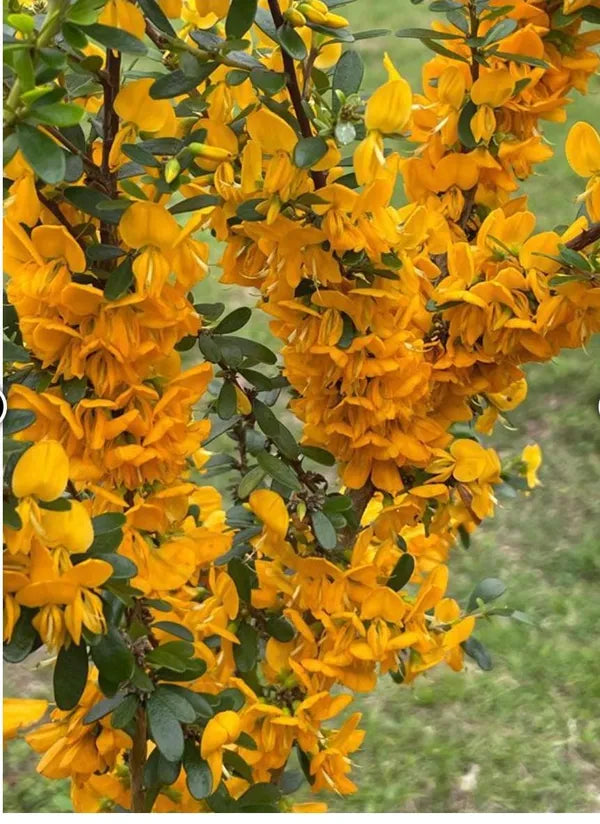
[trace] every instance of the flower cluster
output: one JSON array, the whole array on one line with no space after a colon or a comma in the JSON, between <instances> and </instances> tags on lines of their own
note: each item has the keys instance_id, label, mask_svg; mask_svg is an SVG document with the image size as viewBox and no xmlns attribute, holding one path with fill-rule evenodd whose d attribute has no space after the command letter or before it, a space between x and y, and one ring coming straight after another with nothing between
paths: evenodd
<instances>
[{"instance_id":1,"label":"flower cluster","mask_svg":"<svg viewBox=\"0 0 600 824\"><path fill-rule=\"evenodd\" d=\"M450 596L448 563L452 546L494 513L498 487L535 488L542 454L535 444L505 463L483 438L528 394L522 366L583 345L600 327L600 136L589 123L576 123L565 142L569 164L586 182L577 219L556 231L539 231L518 184L552 154L540 128L542 121L563 121L571 90L583 92L599 63L593 2L465 0L432 29L398 31L400 37L420 37L436 53L423 70L423 94L415 94L386 54L387 80L366 99L360 95L363 69L346 19L319 0L159 0L62 3L48 0L45 17L29 2L7 17L16 34L7 50L12 86L6 101L9 152L5 209L8 418L4 571L6 655L17 662L44 643L55 657L55 707L49 721L26 736L48 778L70 777L76 811L235 811L322 810L324 804L291 804L284 797L293 782L284 771L294 750L313 792L354 793L351 757L361 746L360 713L348 711L355 693L372 691L382 675L404 685L440 663L460 671L465 653L479 657L471 632L499 591L478 586L465 606ZM250 290L282 344L281 361L260 338L238 336L252 310L208 303L209 235L220 244L223 285ZM5 708L8 737L43 717L47 703L10 700ZM130 64L150 49L165 71ZM300 441L286 426L292 412L302 426ZM318 465L337 466L340 491L330 490L335 479ZM206 446L226 442L213 456Z\"/></svg>"}]
</instances>

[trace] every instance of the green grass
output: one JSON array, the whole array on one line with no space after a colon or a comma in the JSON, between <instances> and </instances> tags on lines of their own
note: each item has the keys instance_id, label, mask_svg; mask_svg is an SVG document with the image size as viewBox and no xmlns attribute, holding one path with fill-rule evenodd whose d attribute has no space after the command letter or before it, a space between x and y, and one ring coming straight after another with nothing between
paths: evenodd
<instances>
[{"instance_id":1,"label":"green grass","mask_svg":"<svg viewBox=\"0 0 600 824\"><path fill-rule=\"evenodd\" d=\"M345 799L328 798L332 810L355 812L558 811L600 811L600 660L596 635L600 624L600 549L597 535L600 522L600 418L596 409L600 393L600 339L585 352L567 352L551 364L531 366L529 399L510 416L516 432L498 431L493 440L504 454L511 454L535 439L543 448L542 486L529 496L502 502L495 520L478 532L469 550L456 549L451 562L453 594L461 598L484 576L501 577L510 588L502 601L533 616L536 627L497 618L476 630L494 657L494 671L485 674L469 664L463 674L439 669L405 689L385 679L373 694L356 699L368 734L362 749L356 756L358 793ZM10 742L4 754L4 811L70 811L68 782L46 780L33 773L36 759L22 742ZM557 146L556 157L526 186L541 229L565 222L575 214L574 198L581 189L581 181L567 168L562 147L567 126L548 124L544 131ZM367 66L367 86L373 88L382 79L381 56L386 49L415 88L428 51L417 42L387 37L359 44ZM344 8L356 30L386 25L395 28L428 24L429 12L404 0L365 0ZM48 679L27 664L6 668L5 695L49 695ZM216 268L199 290L205 300L223 300L229 307L254 301L234 287L218 287ZM596 81L588 98L575 95L568 122L600 120L599 85ZM269 335L264 325L254 325L251 332L264 341Z\"/></svg>"}]
</instances>

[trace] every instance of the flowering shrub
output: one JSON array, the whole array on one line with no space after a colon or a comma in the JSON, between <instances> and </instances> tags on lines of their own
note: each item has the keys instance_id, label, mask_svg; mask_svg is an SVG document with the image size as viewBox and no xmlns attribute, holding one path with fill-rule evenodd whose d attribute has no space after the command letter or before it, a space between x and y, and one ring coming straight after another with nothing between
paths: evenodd
<instances>
[{"instance_id":1,"label":"flowering shrub","mask_svg":"<svg viewBox=\"0 0 600 824\"><path fill-rule=\"evenodd\" d=\"M322 810L324 803L294 804L286 799L305 779L314 791L354 793L350 758L363 742L359 713L343 713L382 676L404 685L439 663L460 671L465 653L487 670L491 657L473 634L478 617L523 615L493 604L505 588L496 578L479 582L464 605L448 596L448 557L494 510L498 494L536 487L541 455L535 444L505 464L483 441L528 394L522 366L583 345L600 326L600 135L590 123L578 122L566 137L567 159L584 186L576 218L553 231L539 232L518 185L553 154L540 128L544 120L563 122L571 90L583 92L598 63L600 0L435 0L431 29L401 29L396 36L421 40L435 55L423 68L423 91L415 94L386 54L387 81L370 95L363 92L363 65L352 43L387 31L352 33L336 2L260 0L9 0L7 42L5 251L6 289L4 356L9 411L5 423L5 660L19 662L43 644L54 658L54 708L48 721L26 735L45 777L70 778L76 811L233 811ZM201 301L209 264L209 234L219 242L221 282L249 290L281 343L280 356L243 330L253 312ZM9 699L5 706L5 735L15 736L45 716L47 702Z\"/></svg>"}]
</instances>

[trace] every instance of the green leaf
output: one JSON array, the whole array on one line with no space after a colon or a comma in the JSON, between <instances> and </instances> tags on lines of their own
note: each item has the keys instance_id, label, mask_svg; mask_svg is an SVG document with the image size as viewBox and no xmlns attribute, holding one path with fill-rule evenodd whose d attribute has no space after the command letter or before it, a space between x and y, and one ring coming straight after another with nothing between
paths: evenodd
<instances>
[{"instance_id":1,"label":"green leaf","mask_svg":"<svg viewBox=\"0 0 600 824\"><path fill-rule=\"evenodd\" d=\"M185 199L174 205L169 208L170 213L174 215L200 210L209 206L218 205L220 201L218 197L205 194L207 195L200 195ZM223 304L214 304L214 306L223 306ZM209 304L198 304L207 306ZM195 308L199 311L197 305Z\"/></svg>"},{"instance_id":2,"label":"green leaf","mask_svg":"<svg viewBox=\"0 0 600 824\"><path fill-rule=\"evenodd\" d=\"M396 37L403 38L407 38L425 40L448 40L463 39L461 35L446 32L442 32L431 29L419 28L405 28L399 30L394 33Z\"/></svg>"},{"instance_id":3,"label":"green leaf","mask_svg":"<svg viewBox=\"0 0 600 824\"><path fill-rule=\"evenodd\" d=\"M129 256L117 267L112 271L106 281L104 288L104 295L107 300L112 301L120 300L128 291L133 282L134 278L132 263Z\"/></svg>"},{"instance_id":4,"label":"green leaf","mask_svg":"<svg viewBox=\"0 0 600 824\"><path fill-rule=\"evenodd\" d=\"M135 662L132 652L127 646L118 630L114 627L109 627L107 634L101 637L100 641L91 648L91 656L99 671L106 680L114 684L118 684L130 678L133 672Z\"/></svg>"},{"instance_id":5,"label":"green leaf","mask_svg":"<svg viewBox=\"0 0 600 824\"><path fill-rule=\"evenodd\" d=\"M274 95L281 91L286 85L285 75L283 73L272 71L265 69L253 69L250 73L250 77L252 84L269 95Z\"/></svg>"},{"instance_id":6,"label":"green leaf","mask_svg":"<svg viewBox=\"0 0 600 824\"><path fill-rule=\"evenodd\" d=\"M500 579L494 578L486 578L477 584L470 595L466 609L470 612L478 608L478 599L486 603L493 601L502 596L506 590L506 586Z\"/></svg>"},{"instance_id":7,"label":"green leaf","mask_svg":"<svg viewBox=\"0 0 600 824\"><path fill-rule=\"evenodd\" d=\"M239 596L242 601L249 603L251 599L251 592L255 579L255 573L250 567L239 558L235 557L230 560L227 566L228 573L234 582Z\"/></svg>"},{"instance_id":8,"label":"green leaf","mask_svg":"<svg viewBox=\"0 0 600 824\"><path fill-rule=\"evenodd\" d=\"M410 581L415 567L415 559L409 554L404 552L400 557L396 564L388 581L387 586L396 591L400 590Z\"/></svg>"},{"instance_id":9,"label":"green leaf","mask_svg":"<svg viewBox=\"0 0 600 824\"><path fill-rule=\"evenodd\" d=\"M250 320L252 312L250 308L246 307L240 307L233 311L220 321L213 331L216 334L227 334L241 329Z\"/></svg>"},{"instance_id":10,"label":"green leaf","mask_svg":"<svg viewBox=\"0 0 600 824\"><path fill-rule=\"evenodd\" d=\"M3 644L3 659L9 663L18 663L24 660L31 652L38 641L38 635L36 630L32 624L32 619L38 611L33 609L26 608L22 608L19 618L14 628L10 642Z\"/></svg>"},{"instance_id":11,"label":"green leaf","mask_svg":"<svg viewBox=\"0 0 600 824\"><path fill-rule=\"evenodd\" d=\"M321 547L327 550L334 550L337 544L337 537L335 528L327 516L321 511L313 511L310 516L314 535Z\"/></svg>"},{"instance_id":12,"label":"green leaf","mask_svg":"<svg viewBox=\"0 0 600 824\"><path fill-rule=\"evenodd\" d=\"M278 785L282 794L286 795L295 793L301 786L304 781L304 777L303 773L297 770L286 770L280 777Z\"/></svg>"},{"instance_id":13,"label":"green leaf","mask_svg":"<svg viewBox=\"0 0 600 824\"><path fill-rule=\"evenodd\" d=\"M262 221L266 219L266 215L258 211L256 207L265 202L263 198L254 198L243 202L237 207L236 216L243 220L253 222Z\"/></svg>"},{"instance_id":14,"label":"green leaf","mask_svg":"<svg viewBox=\"0 0 600 824\"><path fill-rule=\"evenodd\" d=\"M169 621L161 621L153 623L152 627L154 629L158 629L180 638L181 639L190 642L194 642L194 636L188 628L180 624Z\"/></svg>"},{"instance_id":15,"label":"green leaf","mask_svg":"<svg viewBox=\"0 0 600 824\"><path fill-rule=\"evenodd\" d=\"M431 39L423 39L423 44L432 51L448 58L454 60L468 64L469 60L465 57L459 54L454 52Z\"/></svg>"},{"instance_id":16,"label":"green leaf","mask_svg":"<svg viewBox=\"0 0 600 824\"><path fill-rule=\"evenodd\" d=\"M477 111L477 106L469 99L461 110L458 122L458 136L461 143L465 148L472 149L476 147L477 143L473 135L471 128L471 120Z\"/></svg>"},{"instance_id":17,"label":"green leaf","mask_svg":"<svg viewBox=\"0 0 600 824\"><path fill-rule=\"evenodd\" d=\"M262 468L255 466L246 473L242 478L238 486L237 493L239 499L243 500L247 498L253 490L257 488L265 476L265 472Z\"/></svg>"},{"instance_id":18,"label":"green leaf","mask_svg":"<svg viewBox=\"0 0 600 824\"><path fill-rule=\"evenodd\" d=\"M38 129L26 123L19 123L16 127L16 131L19 147L23 155L38 177L48 184L57 184L64 179L66 171L66 161L64 151L48 136L44 134Z\"/></svg>"},{"instance_id":19,"label":"green leaf","mask_svg":"<svg viewBox=\"0 0 600 824\"><path fill-rule=\"evenodd\" d=\"M274 784L261 782L254 784L238 799L238 803L242 809L259 804L265 803L274 802L280 799L281 793L278 787Z\"/></svg>"},{"instance_id":20,"label":"green leaf","mask_svg":"<svg viewBox=\"0 0 600 824\"><path fill-rule=\"evenodd\" d=\"M122 692L118 692L114 696L103 699L92 707L86 714L83 719L83 724L89 724L94 723L114 711L124 700L126 696Z\"/></svg>"},{"instance_id":21,"label":"green leaf","mask_svg":"<svg viewBox=\"0 0 600 824\"><path fill-rule=\"evenodd\" d=\"M172 37L176 36L175 32L166 16L163 12L156 0L138 0L140 6L148 19L162 32Z\"/></svg>"},{"instance_id":22,"label":"green leaf","mask_svg":"<svg viewBox=\"0 0 600 824\"><path fill-rule=\"evenodd\" d=\"M207 79L217 66L214 62L204 64L198 63L197 68L193 73L186 73L179 69L173 71L158 78L150 88L150 96L154 99L169 99L186 93L196 89L201 83Z\"/></svg>"},{"instance_id":23,"label":"green leaf","mask_svg":"<svg viewBox=\"0 0 600 824\"><path fill-rule=\"evenodd\" d=\"M240 643L234 646L233 650L233 654L237 670L241 673L246 673L251 671L255 666L258 656L258 635L255 629L249 625L242 623L238 628L236 633Z\"/></svg>"},{"instance_id":24,"label":"green leaf","mask_svg":"<svg viewBox=\"0 0 600 824\"><path fill-rule=\"evenodd\" d=\"M4 525L9 528L16 530L20 530L23 526L21 518L16 509L16 498L10 501L5 498L3 502L3 513Z\"/></svg>"},{"instance_id":25,"label":"green leaf","mask_svg":"<svg viewBox=\"0 0 600 824\"><path fill-rule=\"evenodd\" d=\"M190 793L195 799L200 800L207 798L212 792L212 773L207 763L201 758L198 745L189 738L185 743L183 758L183 763L186 774L186 779L187 787Z\"/></svg>"},{"instance_id":26,"label":"green leaf","mask_svg":"<svg viewBox=\"0 0 600 824\"><path fill-rule=\"evenodd\" d=\"M122 215L121 210L108 211L97 207L107 199L97 190L84 186L70 186L65 189L63 193L66 199L79 209L89 214L106 222L114 224L118 224Z\"/></svg>"},{"instance_id":27,"label":"green leaf","mask_svg":"<svg viewBox=\"0 0 600 824\"><path fill-rule=\"evenodd\" d=\"M183 650L174 645L187 642L168 642L151 651L146 657L147 663L156 668L164 667L175 672L185 672L191 664L189 660L193 654L193 647L189 650L189 654L184 654Z\"/></svg>"},{"instance_id":28,"label":"green leaf","mask_svg":"<svg viewBox=\"0 0 600 824\"><path fill-rule=\"evenodd\" d=\"M303 40L297 32L287 24L277 29L277 40L281 46L289 56L296 60L304 60L307 55L307 50Z\"/></svg>"},{"instance_id":29,"label":"green leaf","mask_svg":"<svg viewBox=\"0 0 600 824\"><path fill-rule=\"evenodd\" d=\"M35 28L35 21L32 15L15 13L13 14L8 14L6 20L10 26L26 35L32 34Z\"/></svg>"},{"instance_id":30,"label":"green leaf","mask_svg":"<svg viewBox=\"0 0 600 824\"><path fill-rule=\"evenodd\" d=\"M114 50L129 54L144 55L148 52L144 43L136 37L121 29L108 26L101 24L95 23L81 28L85 35L104 46Z\"/></svg>"},{"instance_id":31,"label":"green leaf","mask_svg":"<svg viewBox=\"0 0 600 824\"><path fill-rule=\"evenodd\" d=\"M3 361L13 363L15 362L26 363L30 362L32 358L31 354L23 347L4 337L3 340Z\"/></svg>"},{"instance_id":32,"label":"green leaf","mask_svg":"<svg viewBox=\"0 0 600 824\"><path fill-rule=\"evenodd\" d=\"M317 463L326 466L331 466L335 465L335 458L331 453L324 449L318 447L301 445L300 449L304 456Z\"/></svg>"},{"instance_id":33,"label":"green leaf","mask_svg":"<svg viewBox=\"0 0 600 824\"><path fill-rule=\"evenodd\" d=\"M60 497L52 501L47 502L39 501L38 506L39 504L40 508L52 511L69 511L71 508L71 499Z\"/></svg>"},{"instance_id":34,"label":"green leaf","mask_svg":"<svg viewBox=\"0 0 600 824\"><path fill-rule=\"evenodd\" d=\"M160 698L162 702L166 705L175 717L182 723L193 723L196 717L196 711L190 702L181 694L171 689L170 685L159 685L153 694L155 697Z\"/></svg>"},{"instance_id":35,"label":"green leaf","mask_svg":"<svg viewBox=\"0 0 600 824\"><path fill-rule=\"evenodd\" d=\"M56 103L49 105L37 106L33 111L35 118L41 122L61 128L76 125L82 120L85 115L85 110L79 105L72 103Z\"/></svg>"},{"instance_id":36,"label":"green leaf","mask_svg":"<svg viewBox=\"0 0 600 824\"><path fill-rule=\"evenodd\" d=\"M322 137L314 136L312 137L304 137L299 139L294 148L293 155L293 161L296 166L300 168L309 168L315 165L324 157L327 152L328 148L326 141Z\"/></svg>"},{"instance_id":37,"label":"green leaf","mask_svg":"<svg viewBox=\"0 0 600 824\"><path fill-rule=\"evenodd\" d=\"M150 734L163 756L169 761L179 761L183 755L184 749L184 738L180 723L165 700L157 691L150 695L147 705L147 714Z\"/></svg>"},{"instance_id":38,"label":"green leaf","mask_svg":"<svg viewBox=\"0 0 600 824\"><path fill-rule=\"evenodd\" d=\"M281 642L289 642L295 637L295 630L292 624L283 616L276 616L267 620L266 625L266 630L270 636Z\"/></svg>"},{"instance_id":39,"label":"green leaf","mask_svg":"<svg viewBox=\"0 0 600 824\"><path fill-rule=\"evenodd\" d=\"M237 405L237 398L234 386L231 382L225 381L222 386L216 402L216 410L219 417L223 420L229 420L235 414Z\"/></svg>"},{"instance_id":40,"label":"green leaf","mask_svg":"<svg viewBox=\"0 0 600 824\"><path fill-rule=\"evenodd\" d=\"M63 396L70 404L75 405L84 397L87 390L88 384L87 378L83 377L81 378L73 378L62 383L61 386Z\"/></svg>"},{"instance_id":41,"label":"green leaf","mask_svg":"<svg viewBox=\"0 0 600 824\"><path fill-rule=\"evenodd\" d=\"M222 347L228 345L239 349L242 355L250 360L262 363L273 364L277 363L277 356L266 346L255 341L231 335L215 335L212 339L214 343Z\"/></svg>"},{"instance_id":42,"label":"green leaf","mask_svg":"<svg viewBox=\"0 0 600 824\"><path fill-rule=\"evenodd\" d=\"M109 533L122 528L126 522L126 517L120 513L108 513L97 516L92 519L92 523L95 537L96 536Z\"/></svg>"},{"instance_id":43,"label":"green leaf","mask_svg":"<svg viewBox=\"0 0 600 824\"><path fill-rule=\"evenodd\" d=\"M3 431L4 435L10 435L16 433L25 429L32 425L35 421L36 417L34 412L30 410L18 409L8 409L3 422Z\"/></svg>"},{"instance_id":44,"label":"green leaf","mask_svg":"<svg viewBox=\"0 0 600 824\"><path fill-rule=\"evenodd\" d=\"M257 423L266 436L272 440L284 456L292 460L298 457L299 453L299 448L293 435L277 418L268 406L258 399L254 399L252 405L253 410Z\"/></svg>"},{"instance_id":45,"label":"green leaf","mask_svg":"<svg viewBox=\"0 0 600 824\"><path fill-rule=\"evenodd\" d=\"M474 659L480 668L485 671L489 671L493 669L493 663L491 657L483 644L479 640L472 636L460 644L466 654L473 659Z\"/></svg>"},{"instance_id":46,"label":"green leaf","mask_svg":"<svg viewBox=\"0 0 600 824\"><path fill-rule=\"evenodd\" d=\"M202 695L179 685L173 684L163 685L165 689L168 689L170 693L178 695L184 698L194 709L197 716L205 720L210 719L214 714L212 707Z\"/></svg>"},{"instance_id":47,"label":"green leaf","mask_svg":"<svg viewBox=\"0 0 600 824\"><path fill-rule=\"evenodd\" d=\"M258 463L264 471L279 483L288 488L295 491L301 491L302 486L295 471L279 458L263 450L257 453L256 458Z\"/></svg>"},{"instance_id":48,"label":"green leaf","mask_svg":"<svg viewBox=\"0 0 600 824\"><path fill-rule=\"evenodd\" d=\"M484 39L482 46L485 47L506 38L516 30L518 26L518 21L512 18L504 18L494 25L487 33Z\"/></svg>"},{"instance_id":49,"label":"green leaf","mask_svg":"<svg viewBox=\"0 0 600 824\"><path fill-rule=\"evenodd\" d=\"M114 710L111 719L111 724L114 728L121 729L125 728L134 719L139 703L138 697L134 694L129 694L122 700Z\"/></svg>"},{"instance_id":50,"label":"green leaf","mask_svg":"<svg viewBox=\"0 0 600 824\"><path fill-rule=\"evenodd\" d=\"M228 38L242 38L244 34L248 31L254 22L257 6L257 0L231 0L231 2L225 23L225 30Z\"/></svg>"},{"instance_id":51,"label":"green leaf","mask_svg":"<svg viewBox=\"0 0 600 824\"><path fill-rule=\"evenodd\" d=\"M225 305L222 303L216 303L212 304L206 303L199 303L194 305L194 309L207 320L212 321L217 319L222 314L225 309ZM193 200L194 198L189 199Z\"/></svg>"},{"instance_id":52,"label":"green leaf","mask_svg":"<svg viewBox=\"0 0 600 824\"><path fill-rule=\"evenodd\" d=\"M338 90L342 92L346 98L352 94L356 94L360 90L364 74L364 64L358 52L349 50L342 54L335 67L332 84L332 101L334 113L337 113L341 105L340 100L335 92Z\"/></svg>"},{"instance_id":53,"label":"green leaf","mask_svg":"<svg viewBox=\"0 0 600 824\"><path fill-rule=\"evenodd\" d=\"M68 11L67 19L78 24L85 25L93 23L99 15L102 8L105 4L102 0L76 0Z\"/></svg>"}]
</instances>

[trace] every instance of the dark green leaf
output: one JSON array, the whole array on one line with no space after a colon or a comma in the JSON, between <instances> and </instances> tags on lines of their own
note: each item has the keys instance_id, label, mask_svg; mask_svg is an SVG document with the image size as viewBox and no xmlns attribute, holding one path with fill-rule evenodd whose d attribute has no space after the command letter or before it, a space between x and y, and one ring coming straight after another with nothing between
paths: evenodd
<instances>
[{"instance_id":1,"label":"dark green leaf","mask_svg":"<svg viewBox=\"0 0 600 824\"><path fill-rule=\"evenodd\" d=\"M268 634L272 637L281 642L288 642L292 640L295 635L295 630L292 624L283 616L276 616L267 620L266 627Z\"/></svg>"},{"instance_id":2,"label":"dark green leaf","mask_svg":"<svg viewBox=\"0 0 600 824\"><path fill-rule=\"evenodd\" d=\"M185 73L179 69L173 71L158 78L153 84L150 89L150 94L153 99L169 99L186 93L196 89L214 70L217 64L213 62L204 64L198 63L195 72L191 74Z\"/></svg>"},{"instance_id":3,"label":"dark green leaf","mask_svg":"<svg viewBox=\"0 0 600 824\"><path fill-rule=\"evenodd\" d=\"M503 595L506 590L506 586L500 579L494 578L486 578L477 584L471 593L468 601L467 610L470 612L478 608L478 600L488 603L495 600Z\"/></svg>"},{"instance_id":4,"label":"dark green leaf","mask_svg":"<svg viewBox=\"0 0 600 824\"><path fill-rule=\"evenodd\" d=\"M139 0L139 4L148 19L162 32L172 37L176 36L175 32L166 16L163 12L156 0Z\"/></svg>"},{"instance_id":5,"label":"dark green leaf","mask_svg":"<svg viewBox=\"0 0 600 824\"><path fill-rule=\"evenodd\" d=\"M249 625L242 623L238 628L236 633L240 643L234 646L233 653L237 669L240 673L246 673L252 670L256 663L258 656L258 635L255 629Z\"/></svg>"},{"instance_id":6,"label":"dark green leaf","mask_svg":"<svg viewBox=\"0 0 600 824\"><path fill-rule=\"evenodd\" d=\"M237 493L240 500L246 499L255 488L260 484L266 474L263 469L259 467L252 467L242 478L238 486Z\"/></svg>"},{"instance_id":7,"label":"dark green leaf","mask_svg":"<svg viewBox=\"0 0 600 824\"><path fill-rule=\"evenodd\" d=\"M406 28L395 31L395 36L401 38L410 38L424 40L449 40L462 39L462 35L447 32L437 31L432 29L418 28Z\"/></svg>"},{"instance_id":8,"label":"dark green leaf","mask_svg":"<svg viewBox=\"0 0 600 824\"><path fill-rule=\"evenodd\" d=\"M169 211L174 215L200 210L209 206L216 205L220 202L219 198L213 195L204 194L188 198L170 207ZM221 304L213 304L216 306L224 306Z\"/></svg>"},{"instance_id":9,"label":"dark green leaf","mask_svg":"<svg viewBox=\"0 0 600 824\"><path fill-rule=\"evenodd\" d=\"M86 249L86 257L92 262L99 262L116 259L126 254L124 250L117 246L106 244L93 244Z\"/></svg>"},{"instance_id":10,"label":"dark green leaf","mask_svg":"<svg viewBox=\"0 0 600 824\"><path fill-rule=\"evenodd\" d=\"M461 143L465 148L472 149L476 147L477 143L473 135L471 128L471 120L477 111L477 108L470 99L468 100L461 110L458 122L458 136Z\"/></svg>"},{"instance_id":11,"label":"dark green leaf","mask_svg":"<svg viewBox=\"0 0 600 824\"><path fill-rule=\"evenodd\" d=\"M473 659L474 659L480 668L485 671L489 671L493 669L493 663L491 657L483 644L479 640L474 637L470 637L465 641L460 644L466 654Z\"/></svg>"},{"instance_id":12,"label":"dark green leaf","mask_svg":"<svg viewBox=\"0 0 600 824\"><path fill-rule=\"evenodd\" d=\"M415 561L412 555L405 553L400 556L396 564L388 581L387 586L395 591L399 591L410 581L415 567Z\"/></svg>"},{"instance_id":13,"label":"dark green leaf","mask_svg":"<svg viewBox=\"0 0 600 824\"><path fill-rule=\"evenodd\" d=\"M330 550L336 549L337 541L337 537L335 529L328 517L321 511L315 511L310 514L314 536L323 549Z\"/></svg>"},{"instance_id":14,"label":"dark green leaf","mask_svg":"<svg viewBox=\"0 0 600 824\"><path fill-rule=\"evenodd\" d=\"M225 381L222 386L216 402L216 410L219 417L223 420L228 420L233 417L236 411L237 402L237 398L234 385L228 381Z\"/></svg>"},{"instance_id":15,"label":"dark green leaf","mask_svg":"<svg viewBox=\"0 0 600 824\"><path fill-rule=\"evenodd\" d=\"M180 723L169 706L160 694L155 692L150 695L147 705L147 714L150 734L163 756L169 761L179 761L183 755L184 749L184 738Z\"/></svg>"},{"instance_id":16,"label":"dark green leaf","mask_svg":"<svg viewBox=\"0 0 600 824\"><path fill-rule=\"evenodd\" d=\"M95 23L81 28L86 36L108 48L128 54L145 55L147 51L145 44L136 37L124 30L108 26L101 24Z\"/></svg>"},{"instance_id":17,"label":"dark green leaf","mask_svg":"<svg viewBox=\"0 0 600 824\"><path fill-rule=\"evenodd\" d=\"M487 32L482 45L485 47L491 44L499 41L507 37L517 29L518 25L518 20L511 18L504 18L497 23Z\"/></svg>"},{"instance_id":18,"label":"dark green leaf","mask_svg":"<svg viewBox=\"0 0 600 824\"><path fill-rule=\"evenodd\" d=\"M281 460L277 457L265 451L259 451L256 456L257 462L266 473L283 486L295 491L300 491L302 486L295 471Z\"/></svg>"},{"instance_id":19,"label":"dark green leaf","mask_svg":"<svg viewBox=\"0 0 600 824\"><path fill-rule=\"evenodd\" d=\"M186 781L189 792L195 799L200 800L207 798L212 793L212 773L207 763L201 758L198 745L190 739L185 742L185 747L183 757L183 763L186 774Z\"/></svg>"},{"instance_id":20,"label":"dark green leaf","mask_svg":"<svg viewBox=\"0 0 600 824\"><path fill-rule=\"evenodd\" d=\"M19 147L23 155L38 177L48 184L57 184L64 179L66 171L65 153L51 138L36 128L26 123L21 123L16 126L16 131Z\"/></svg>"},{"instance_id":21,"label":"dark green leaf","mask_svg":"<svg viewBox=\"0 0 600 824\"><path fill-rule=\"evenodd\" d=\"M3 654L4 660L10 663L18 663L24 660L36 646L40 646L37 632L32 623L32 619L38 611L27 608L22 608L19 618L14 628L10 642L3 644Z\"/></svg>"},{"instance_id":22,"label":"dark green leaf","mask_svg":"<svg viewBox=\"0 0 600 824\"><path fill-rule=\"evenodd\" d=\"M118 692L114 696L103 699L92 707L86 714L83 719L83 724L89 724L94 723L114 711L124 700L126 696L122 692Z\"/></svg>"},{"instance_id":23,"label":"dark green leaf","mask_svg":"<svg viewBox=\"0 0 600 824\"><path fill-rule=\"evenodd\" d=\"M300 168L309 168L315 165L327 154L328 147L326 142L322 137L314 136L300 138L294 148L293 157L293 161L296 166Z\"/></svg>"},{"instance_id":24,"label":"dark green leaf","mask_svg":"<svg viewBox=\"0 0 600 824\"><path fill-rule=\"evenodd\" d=\"M11 435L27 428L34 423L36 417L34 412L30 410L20 409L8 409L3 422L3 431L4 435Z\"/></svg>"},{"instance_id":25,"label":"dark green leaf","mask_svg":"<svg viewBox=\"0 0 600 824\"><path fill-rule=\"evenodd\" d=\"M133 694L129 694L118 705L113 712L111 719L111 724L114 728L121 729L125 727L134 719L139 702L137 696Z\"/></svg>"},{"instance_id":26,"label":"dark green leaf","mask_svg":"<svg viewBox=\"0 0 600 824\"><path fill-rule=\"evenodd\" d=\"M242 601L249 603L251 598L251 592L255 579L255 572L245 563L241 559L236 557L231 559L228 564L227 571L234 582L239 596Z\"/></svg>"},{"instance_id":27,"label":"dark green leaf","mask_svg":"<svg viewBox=\"0 0 600 824\"><path fill-rule=\"evenodd\" d=\"M301 445L300 448L303 454L312 461L325 466L331 466L335 465L335 458L331 453L324 449L318 447Z\"/></svg>"},{"instance_id":28,"label":"dark green leaf","mask_svg":"<svg viewBox=\"0 0 600 824\"><path fill-rule=\"evenodd\" d=\"M107 513L102 515L97 516L92 519L92 523L94 531L94 535L97 536L121 529L126 524L126 517L120 513Z\"/></svg>"},{"instance_id":29,"label":"dark green leaf","mask_svg":"<svg viewBox=\"0 0 600 824\"><path fill-rule=\"evenodd\" d=\"M213 330L215 334L227 334L236 331L245 326L251 317L251 309L247 307L240 307L233 311L220 321L217 326Z\"/></svg>"},{"instance_id":30,"label":"dark green leaf","mask_svg":"<svg viewBox=\"0 0 600 824\"><path fill-rule=\"evenodd\" d=\"M3 340L3 361L12 363L16 362L27 363L31 361L31 354L23 347L16 344L12 341L5 338Z\"/></svg>"},{"instance_id":31,"label":"dark green leaf","mask_svg":"<svg viewBox=\"0 0 600 824\"><path fill-rule=\"evenodd\" d=\"M270 95L274 95L281 91L285 86L285 75L281 73L264 69L253 69L250 74L251 82L262 91Z\"/></svg>"},{"instance_id":32,"label":"dark green leaf","mask_svg":"<svg viewBox=\"0 0 600 824\"><path fill-rule=\"evenodd\" d=\"M77 208L97 218L109 223L118 224L122 215L121 211L118 210L110 211L99 209L99 204L106 200L105 196L96 190L85 186L69 186L63 191L64 197Z\"/></svg>"},{"instance_id":33,"label":"dark green leaf","mask_svg":"<svg viewBox=\"0 0 600 824\"><path fill-rule=\"evenodd\" d=\"M332 84L333 92L332 102L334 114L338 111L341 105L339 97L335 94L336 90L340 90L346 98L352 94L357 93L360 89L362 83L364 72L364 64L358 52L350 50L343 53L335 67Z\"/></svg>"},{"instance_id":34,"label":"dark green leaf","mask_svg":"<svg viewBox=\"0 0 600 824\"><path fill-rule=\"evenodd\" d=\"M79 402L85 395L88 384L87 378L84 377L80 378L73 378L67 381L64 381L61 385L63 396L69 403L73 405Z\"/></svg>"},{"instance_id":35,"label":"dark green leaf","mask_svg":"<svg viewBox=\"0 0 600 824\"><path fill-rule=\"evenodd\" d=\"M286 53L296 60L303 60L307 55L306 47L302 39L295 29L285 24L277 30L277 39Z\"/></svg>"},{"instance_id":36,"label":"dark green leaf","mask_svg":"<svg viewBox=\"0 0 600 824\"><path fill-rule=\"evenodd\" d=\"M154 629L158 629L180 638L185 641L192 642L194 641L194 636L187 627L177 623L169 621L161 621L153 623L152 627Z\"/></svg>"},{"instance_id":37,"label":"dark green leaf","mask_svg":"<svg viewBox=\"0 0 600 824\"><path fill-rule=\"evenodd\" d=\"M92 658L101 674L109 681L114 684L118 684L130 678L134 668L134 657L118 630L114 627L109 627L107 634L103 636L97 644L91 648Z\"/></svg>"},{"instance_id":38,"label":"dark green leaf","mask_svg":"<svg viewBox=\"0 0 600 824\"><path fill-rule=\"evenodd\" d=\"M250 28L254 21L257 7L257 0L231 0L225 23L225 30L228 38L241 38Z\"/></svg>"},{"instance_id":39,"label":"dark green leaf","mask_svg":"<svg viewBox=\"0 0 600 824\"><path fill-rule=\"evenodd\" d=\"M169 685L159 685L153 694L154 698L159 698L168 708L180 723L193 723L196 717L196 711L190 702L181 694L171 689Z\"/></svg>"}]
</instances>

